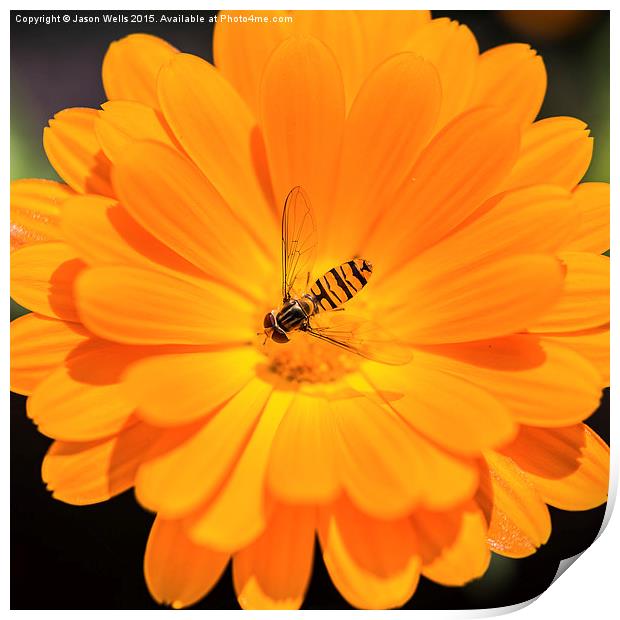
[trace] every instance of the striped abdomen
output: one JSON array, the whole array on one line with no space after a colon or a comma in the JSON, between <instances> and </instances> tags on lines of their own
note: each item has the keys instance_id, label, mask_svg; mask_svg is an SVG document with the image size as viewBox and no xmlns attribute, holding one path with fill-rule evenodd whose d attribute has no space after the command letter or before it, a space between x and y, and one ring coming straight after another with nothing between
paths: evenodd
<instances>
[{"instance_id":1,"label":"striped abdomen","mask_svg":"<svg viewBox=\"0 0 620 620\"><path fill-rule=\"evenodd\" d=\"M335 309L354 297L366 284L372 273L372 265L367 260L356 258L331 269L315 281L309 291L315 305L314 313Z\"/></svg>"}]
</instances>

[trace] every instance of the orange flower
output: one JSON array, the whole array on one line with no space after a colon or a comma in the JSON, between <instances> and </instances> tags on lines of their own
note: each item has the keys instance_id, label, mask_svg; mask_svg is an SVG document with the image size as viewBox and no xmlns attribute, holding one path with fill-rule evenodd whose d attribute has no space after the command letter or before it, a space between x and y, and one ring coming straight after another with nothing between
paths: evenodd
<instances>
[{"instance_id":1,"label":"orange flower","mask_svg":"<svg viewBox=\"0 0 620 620\"><path fill-rule=\"evenodd\" d=\"M56 440L43 462L43 478L56 498L76 505L103 501L134 486L139 503L157 515L146 549L144 575L154 599L178 607L192 605L213 587L231 557L238 602L245 608L298 608L310 577L315 531L331 578L346 600L360 608L399 607L414 593L420 573L441 584L460 585L485 573L491 551L514 558L532 554L551 535L547 504L570 510L588 509L606 501L609 449L583 422L596 408L608 375L608 232L609 187L601 183L578 184L589 164L593 144L582 121L562 117L535 121L547 86L543 61L526 44L505 45L481 54L467 26L413 12L294 12L292 23L218 23L214 37L215 67L152 36L137 33L112 44L102 66L107 99L101 110L69 109L58 113L44 132L45 153L67 185L33 179L15 182L12 195L13 229L12 290L14 299L34 312L13 322L12 388L29 396L27 409L40 431ZM386 366L303 338L282 346L256 337L265 314L281 302L279 225L284 197L294 185L302 185L313 202L320 239L317 275L355 255L371 259L376 270L369 285L350 304L373 316L412 348L412 361L405 366Z\"/></svg>"}]
</instances>

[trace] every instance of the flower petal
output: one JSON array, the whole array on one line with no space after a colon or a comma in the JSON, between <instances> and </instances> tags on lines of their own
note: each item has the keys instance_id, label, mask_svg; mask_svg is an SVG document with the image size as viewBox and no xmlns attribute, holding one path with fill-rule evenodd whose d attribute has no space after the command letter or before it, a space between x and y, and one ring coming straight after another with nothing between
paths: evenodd
<instances>
[{"instance_id":1,"label":"flower petal","mask_svg":"<svg viewBox=\"0 0 620 620\"><path fill-rule=\"evenodd\" d=\"M538 114L543 101L547 85L546 70L542 59L528 44L514 43L495 47L485 52L480 56L476 86L471 101L471 105L492 105L500 108L523 127L532 122Z\"/></svg>"},{"instance_id":2,"label":"flower petal","mask_svg":"<svg viewBox=\"0 0 620 620\"><path fill-rule=\"evenodd\" d=\"M69 353L88 338L88 332L77 324L61 321L30 313L11 322L11 352L10 356L11 372L11 390L21 394L30 394L42 380L63 363Z\"/></svg>"},{"instance_id":3,"label":"flower petal","mask_svg":"<svg viewBox=\"0 0 620 620\"><path fill-rule=\"evenodd\" d=\"M235 589L239 603L243 609L279 610L286 609L300 609L311 575L314 549L315 507L299 507L280 505L275 510L265 531L256 541L236 554L233 559L233 576Z\"/></svg>"},{"instance_id":4,"label":"flower petal","mask_svg":"<svg viewBox=\"0 0 620 620\"><path fill-rule=\"evenodd\" d=\"M217 549L233 552L247 546L259 536L266 526L268 514L267 498L265 496L264 487L269 456L276 431L292 399L292 393L274 391L270 398L246 447L230 476L223 484L220 493L207 506L185 520L185 525L191 538L198 544L205 544Z\"/></svg>"},{"instance_id":5,"label":"flower petal","mask_svg":"<svg viewBox=\"0 0 620 620\"><path fill-rule=\"evenodd\" d=\"M475 37L468 27L446 18L432 20L415 30L403 49L411 51L432 63L437 69L440 79L442 95L441 110L438 121L438 127L442 127L455 116L463 111L470 99L475 82L478 66L478 45Z\"/></svg>"},{"instance_id":6,"label":"flower petal","mask_svg":"<svg viewBox=\"0 0 620 620\"><path fill-rule=\"evenodd\" d=\"M411 181L405 183L395 197L394 202L374 228L363 249L386 274L403 263L406 259L433 245L472 214L479 205L494 193L498 185L514 164L518 152L519 136L516 126L506 121L497 111L490 109L477 109L457 117L439 132L421 154L410 175Z\"/></svg>"},{"instance_id":7,"label":"flower petal","mask_svg":"<svg viewBox=\"0 0 620 620\"><path fill-rule=\"evenodd\" d=\"M259 80L271 53L286 37L298 35L312 36L322 41L332 52L341 70L348 103L352 101L366 75L380 63L396 53L404 50L405 42L418 27L430 20L430 11L375 11L371 10L353 11L348 10L276 11L226 11L216 24L214 36L214 51L215 63L220 71L244 98L253 110L258 110ZM267 19L268 23L261 23L259 29L252 23L243 24L238 18L250 15ZM285 18L292 18L292 22L286 22Z\"/></svg>"},{"instance_id":8,"label":"flower petal","mask_svg":"<svg viewBox=\"0 0 620 620\"><path fill-rule=\"evenodd\" d=\"M132 217L148 231L181 256L220 281L239 286L261 299L264 294L264 284L259 277L245 277L231 278L231 274L247 274L248 264L254 264L253 274L271 274L274 265L267 259L254 240L213 187L194 165L175 150L164 145L151 142L138 142L129 146L114 168L114 184L121 201Z\"/></svg>"},{"instance_id":9,"label":"flower petal","mask_svg":"<svg viewBox=\"0 0 620 620\"><path fill-rule=\"evenodd\" d=\"M104 439L87 442L54 442L43 460L42 477L54 497L61 501L76 505L86 505L105 501L131 487L140 461L159 431L145 424L130 421L119 435Z\"/></svg>"},{"instance_id":10,"label":"flower petal","mask_svg":"<svg viewBox=\"0 0 620 620\"><path fill-rule=\"evenodd\" d=\"M95 133L95 123L98 117L98 111L86 108L70 108L57 113L43 132L43 144L47 157L56 171L71 188L79 193L93 193L108 196L114 196L110 181L110 162L104 154Z\"/></svg>"},{"instance_id":11,"label":"flower petal","mask_svg":"<svg viewBox=\"0 0 620 620\"><path fill-rule=\"evenodd\" d=\"M161 67L173 56L177 53L177 50L165 41L153 35L139 33L132 34L112 43L108 49L104 58L102 68L102 78L105 91L109 100L122 100L142 103L155 109L159 107L156 89L156 80Z\"/></svg>"},{"instance_id":12,"label":"flower petal","mask_svg":"<svg viewBox=\"0 0 620 620\"><path fill-rule=\"evenodd\" d=\"M422 272L430 276L436 272L438 278L445 278L445 270L471 267L481 261L494 261L510 255L529 253L554 253L573 235L579 221L578 215L572 207L570 193L558 187L547 185L538 185L508 192L492 198L484 204L476 214L458 230L413 259L406 267L408 273ZM386 286L393 285L396 278L403 277L402 273L397 272Z\"/></svg>"},{"instance_id":13,"label":"flower petal","mask_svg":"<svg viewBox=\"0 0 620 620\"><path fill-rule=\"evenodd\" d=\"M334 583L342 595L355 607L370 609L383 609L402 606L413 594L418 584L421 563L415 533L409 520L404 518L390 521L378 520L359 511L343 496L339 501L320 511L319 536L325 564Z\"/></svg>"},{"instance_id":14,"label":"flower petal","mask_svg":"<svg viewBox=\"0 0 620 620\"><path fill-rule=\"evenodd\" d=\"M472 495L475 489L476 480L475 473L467 461L455 458L433 447L429 442L418 435L399 417L388 408L380 406L368 397L333 399L329 403L337 430L339 447L338 464L342 485L355 505L367 514L379 518L388 519L399 518L410 512L419 502L435 507L450 506Z\"/></svg>"},{"instance_id":15,"label":"flower petal","mask_svg":"<svg viewBox=\"0 0 620 620\"><path fill-rule=\"evenodd\" d=\"M144 569L146 584L153 598L161 604L169 605L176 609L192 605L206 595L218 581L228 562L230 556L193 543L186 535L180 521L165 520L159 516L154 521L147 543L144 560Z\"/></svg>"},{"instance_id":16,"label":"flower petal","mask_svg":"<svg viewBox=\"0 0 620 620\"><path fill-rule=\"evenodd\" d=\"M430 347L418 351L419 358L429 352L436 358L423 360L425 364L459 376L487 391L510 409L518 422L537 426L558 427L576 423L586 418L597 408L600 397L600 378L594 367L580 355L554 342L527 335L517 335L506 338L465 344Z\"/></svg>"},{"instance_id":17,"label":"flower petal","mask_svg":"<svg viewBox=\"0 0 620 620\"><path fill-rule=\"evenodd\" d=\"M366 59L367 73L383 61L393 55L406 49L406 45L413 33L431 21L431 13L427 10L358 10L355 15L360 24L363 36L363 48ZM324 11L328 16L332 11Z\"/></svg>"},{"instance_id":18,"label":"flower petal","mask_svg":"<svg viewBox=\"0 0 620 620\"><path fill-rule=\"evenodd\" d=\"M551 532L551 523L548 508L540 497L530 479L510 458L490 451L484 455L489 469L488 475L482 478L482 483L478 493L478 501L488 520L488 540L491 550L503 556L515 558L525 557L534 553L540 545L546 543Z\"/></svg>"},{"instance_id":19,"label":"flower petal","mask_svg":"<svg viewBox=\"0 0 620 620\"><path fill-rule=\"evenodd\" d=\"M209 63L195 56L187 54L177 54L161 71L158 81L158 93L164 115L179 142L237 216L252 228L260 221L265 235L270 235L265 241L270 245L277 244L274 206L269 204L257 173L258 150L263 149L261 136L251 111L230 83Z\"/></svg>"},{"instance_id":20,"label":"flower petal","mask_svg":"<svg viewBox=\"0 0 620 620\"><path fill-rule=\"evenodd\" d=\"M262 357L252 348L237 348L228 351L188 352L150 357L133 365L123 377L123 390L131 400L137 404L140 417L157 426L172 426L183 425L205 416L233 396L248 383L255 373L255 367Z\"/></svg>"},{"instance_id":21,"label":"flower petal","mask_svg":"<svg viewBox=\"0 0 620 620\"><path fill-rule=\"evenodd\" d=\"M214 415L184 441L180 441L170 448L171 439L166 435L160 444L155 444L139 470L136 481L136 496L143 506L158 513L167 518L177 518L185 515L211 497L216 492L242 452L270 395L271 387L255 379L216 411ZM214 401L211 411L220 403Z\"/></svg>"},{"instance_id":22,"label":"flower petal","mask_svg":"<svg viewBox=\"0 0 620 620\"><path fill-rule=\"evenodd\" d=\"M77 282L76 293L80 316L87 327L104 338L130 344L202 344L245 343L255 336L251 321L254 305L221 285L208 281L181 279L148 270L130 267L105 266L85 270Z\"/></svg>"},{"instance_id":23,"label":"flower petal","mask_svg":"<svg viewBox=\"0 0 620 620\"><path fill-rule=\"evenodd\" d=\"M422 562L422 574L433 581L448 586L461 586L485 573L490 561L490 553L486 538L487 525L481 510L471 501L461 507L445 512L436 512L420 509L413 514L412 519L418 537Z\"/></svg>"},{"instance_id":24,"label":"flower petal","mask_svg":"<svg viewBox=\"0 0 620 620\"><path fill-rule=\"evenodd\" d=\"M48 316L75 322L79 321L74 298L75 280L85 265L68 245L58 242L52 242L26 246L14 252L11 257L11 295L17 303L35 312Z\"/></svg>"},{"instance_id":25,"label":"flower petal","mask_svg":"<svg viewBox=\"0 0 620 620\"><path fill-rule=\"evenodd\" d=\"M609 448L593 430L583 423L563 428L549 429L522 426L516 440L501 450L512 459L525 471L545 502L564 510L586 510L599 506L607 500L609 481Z\"/></svg>"},{"instance_id":26,"label":"flower petal","mask_svg":"<svg viewBox=\"0 0 620 620\"><path fill-rule=\"evenodd\" d=\"M162 143L176 148L175 142L160 112L141 103L129 101L109 101L101 105L103 109L95 123L95 132L103 150L108 159L114 163L119 159L128 145L135 141L142 140L150 140Z\"/></svg>"},{"instance_id":27,"label":"flower petal","mask_svg":"<svg viewBox=\"0 0 620 620\"><path fill-rule=\"evenodd\" d=\"M72 350L61 366L42 381L27 401L27 414L37 425L40 432L53 438L68 441L89 441L116 434L121 431L135 408L134 404L124 396L119 385L121 373L137 359L145 355L145 350L115 345L90 339Z\"/></svg>"},{"instance_id":28,"label":"flower petal","mask_svg":"<svg viewBox=\"0 0 620 620\"><path fill-rule=\"evenodd\" d=\"M75 193L67 185L50 180L40 179L22 179L11 182L10 199L10 239L11 251L25 245L39 242L60 240L59 224L60 206Z\"/></svg>"},{"instance_id":29,"label":"flower petal","mask_svg":"<svg viewBox=\"0 0 620 620\"><path fill-rule=\"evenodd\" d=\"M64 204L60 226L63 237L76 251L82 260L91 265L123 264L177 271L194 276L200 276L204 273L170 249L141 227L114 199L92 195L73 197Z\"/></svg>"},{"instance_id":30,"label":"flower petal","mask_svg":"<svg viewBox=\"0 0 620 620\"><path fill-rule=\"evenodd\" d=\"M589 361L598 371L601 377L602 384L601 387L605 387L609 385L610 378L609 374L610 354L610 334L609 325L598 327L580 331L561 333L547 334L542 338L543 342L548 341L555 342L563 346L570 348Z\"/></svg>"},{"instance_id":31,"label":"flower petal","mask_svg":"<svg viewBox=\"0 0 620 620\"><path fill-rule=\"evenodd\" d=\"M293 26L285 22L280 22L274 18L285 17L289 11L235 11L225 10L226 17L218 19L214 29L213 42L213 52L215 64L220 72L244 99L257 117L259 108L259 84L266 63L273 50L292 32ZM256 23L242 21L238 18L246 17L250 14L261 18L265 17L269 20L258 27Z\"/></svg>"},{"instance_id":32,"label":"flower petal","mask_svg":"<svg viewBox=\"0 0 620 620\"><path fill-rule=\"evenodd\" d=\"M465 455L477 455L480 450L496 446L512 438L517 430L510 413L502 403L483 390L465 380L432 367L425 367L423 358L413 364L396 368L380 364L367 364L364 371L379 394L414 428L448 450ZM458 408L453 406L458 401Z\"/></svg>"},{"instance_id":33,"label":"flower petal","mask_svg":"<svg viewBox=\"0 0 620 620\"><path fill-rule=\"evenodd\" d=\"M581 216L581 224L572 240L565 245L564 249L571 251L602 253L609 249L610 245L609 238L610 214L610 187L608 183L585 183L578 186L573 193L574 201L574 207Z\"/></svg>"},{"instance_id":34,"label":"flower petal","mask_svg":"<svg viewBox=\"0 0 620 620\"><path fill-rule=\"evenodd\" d=\"M408 305L394 305L389 312L389 320L402 338L416 344L465 342L506 335L520 331L535 324L561 297L565 271L560 262L552 256L532 255L513 256L468 267L433 271L429 274L410 269L401 274L399 294L416 300L414 313ZM385 295L385 303L393 303L393 296Z\"/></svg>"},{"instance_id":35,"label":"flower petal","mask_svg":"<svg viewBox=\"0 0 620 620\"><path fill-rule=\"evenodd\" d=\"M335 425L327 402L322 398L298 393L279 426L276 433L270 455L268 471L268 483L273 494L282 500L294 503L323 503L334 499L341 488L337 468L337 438Z\"/></svg>"},{"instance_id":36,"label":"flower petal","mask_svg":"<svg viewBox=\"0 0 620 620\"><path fill-rule=\"evenodd\" d=\"M391 203L394 195L410 173L417 156L428 141L435 126L441 102L441 91L438 76L433 66L410 53L395 55L377 67L365 81L354 102L346 122L338 191L334 208L322 234L326 236L327 254L355 255L359 250L365 234L381 214ZM350 225L363 214L363 221Z\"/></svg>"},{"instance_id":37,"label":"flower petal","mask_svg":"<svg viewBox=\"0 0 620 620\"><path fill-rule=\"evenodd\" d=\"M606 256L574 252L562 252L559 256L567 270L563 293L555 305L534 324L529 326L532 332L562 332L587 329L609 323L609 258Z\"/></svg>"},{"instance_id":38,"label":"flower petal","mask_svg":"<svg viewBox=\"0 0 620 620\"><path fill-rule=\"evenodd\" d=\"M283 205L286 196L293 187L300 185L307 191L320 220L331 206L341 144L345 110L342 80L338 66L332 54L319 40L308 37L291 37L281 44L270 57L262 77L260 117L273 185L275 199L278 206Z\"/></svg>"},{"instance_id":39,"label":"flower petal","mask_svg":"<svg viewBox=\"0 0 620 620\"><path fill-rule=\"evenodd\" d=\"M553 184L572 190L586 173L592 158L593 142L586 124L577 119L568 117L555 117L541 120L526 128L523 134L520 154L515 166L503 185L506 190L536 184Z\"/></svg>"},{"instance_id":40,"label":"flower petal","mask_svg":"<svg viewBox=\"0 0 620 620\"><path fill-rule=\"evenodd\" d=\"M294 34L314 37L323 43L332 53L341 71L347 110L355 97L369 69L365 64L364 36L359 18L359 12L348 10L330 10L324 11L308 10L294 12Z\"/></svg>"}]
</instances>

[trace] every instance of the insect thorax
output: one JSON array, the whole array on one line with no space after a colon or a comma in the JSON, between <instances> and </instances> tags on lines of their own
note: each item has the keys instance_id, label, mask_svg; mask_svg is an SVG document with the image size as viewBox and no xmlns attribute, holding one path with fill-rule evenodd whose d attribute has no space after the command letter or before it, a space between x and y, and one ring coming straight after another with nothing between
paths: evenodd
<instances>
[{"instance_id":1,"label":"insect thorax","mask_svg":"<svg viewBox=\"0 0 620 620\"><path fill-rule=\"evenodd\" d=\"M313 313L314 309L313 302L305 297L300 299L291 299L287 301L278 313L276 317L277 325L286 332L294 331L303 328L307 323L309 316Z\"/></svg>"}]
</instances>

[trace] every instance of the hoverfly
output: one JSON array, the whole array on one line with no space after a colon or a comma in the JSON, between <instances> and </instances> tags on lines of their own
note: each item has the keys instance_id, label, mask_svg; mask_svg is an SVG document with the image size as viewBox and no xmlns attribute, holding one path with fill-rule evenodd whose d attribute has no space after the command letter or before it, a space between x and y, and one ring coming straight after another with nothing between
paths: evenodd
<instances>
[{"instance_id":1,"label":"hoverfly","mask_svg":"<svg viewBox=\"0 0 620 620\"><path fill-rule=\"evenodd\" d=\"M282 218L282 265L281 269L282 285L282 305L265 315L263 324L265 336L277 343L288 343L293 332L299 332L372 360L388 364L405 364L411 359L410 351L398 343L384 330L373 322L353 318L348 313L338 312L338 319L333 317L329 325L322 325L317 315L324 312L345 310L341 306L351 299L365 287L374 270L370 261L360 258L354 258L332 268L319 278L309 287L310 275L316 256L317 242L315 221L308 197L301 187L295 186L286 197ZM299 279L306 278L304 291L298 291Z\"/></svg>"}]
</instances>

